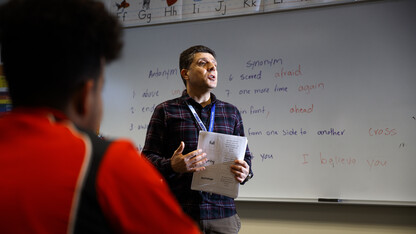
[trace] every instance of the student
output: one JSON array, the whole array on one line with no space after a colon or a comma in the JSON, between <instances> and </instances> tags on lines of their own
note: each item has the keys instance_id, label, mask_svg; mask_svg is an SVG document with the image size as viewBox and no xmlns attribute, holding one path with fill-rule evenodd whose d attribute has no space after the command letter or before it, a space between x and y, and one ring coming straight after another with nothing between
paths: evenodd
<instances>
[{"instance_id":1,"label":"student","mask_svg":"<svg viewBox=\"0 0 416 234\"><path fill-rule=\"evenodd\" d=\"M217 85L218 77L216 60L214 51L204 46L194 46L180 53L180 73L186 88L181 97L163 102L156 107L149 124L145 145L142 152L159 170L165 177L185 212L198 222L202 231L206 233L238 233L240 226L240 221L237 214L233 198L209 193L191 190L192 172L204 170L203 164L206 160L206 154L197 148L198 134L204 127L198 124L189 105L191 105L208 130L210 125L210 115L214 110L213 132L240 136L244 136L244 130L241 115L236 107L220 100L211 92ZM244 160L236 160L234 165L230 168L238 182L243 183L252 177L251 166L251 154L247 146Z\"/></svg>"},{"instance_id":2,"label":"student","mask_svg":"<svg viewBox=\"0 0 416 234\"><path fill-rule=\"evenodd\" d=\"M103 141L93 133L98 129L102 113L102 97L104 65L118 57L121 47L121 29L116 19L107 12L101 3L85 0L20 0L8 2L0 7L0 34L1 56L14 109L0 118L0 233L199 233L198 226L183 212L160 174L145 158L139 155L132 143L125 140Z\"/></svg>"}]
</instances>

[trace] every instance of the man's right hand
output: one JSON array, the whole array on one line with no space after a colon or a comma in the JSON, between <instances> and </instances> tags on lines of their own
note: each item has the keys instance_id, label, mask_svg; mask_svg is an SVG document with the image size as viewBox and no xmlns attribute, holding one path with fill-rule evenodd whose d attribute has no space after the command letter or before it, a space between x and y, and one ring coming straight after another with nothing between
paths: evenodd
<instances>
[{"instance_id":1,"label":"man's right hand","mask_svg":"<svg viewBox=\"0 0 416 234\"><path fill-rule=\"evenodd\" d=\"M173 170L178 173L183 173L199 171L205 170L205 166L201 166L206 162L207 158L206 157L206 153L203 153L201 149L198 149L189 153L185 155L182 154L183 150L184 150L185 146L184 142L181 142L180 145L174 153L171 159L171 165Z\"/></svg>"}]
</instances>

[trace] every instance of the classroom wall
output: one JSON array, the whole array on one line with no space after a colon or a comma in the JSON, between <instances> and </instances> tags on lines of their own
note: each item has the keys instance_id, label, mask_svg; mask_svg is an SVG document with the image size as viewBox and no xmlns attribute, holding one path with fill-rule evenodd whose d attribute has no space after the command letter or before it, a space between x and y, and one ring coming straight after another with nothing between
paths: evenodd
<instances>
[{"instance_id":1,"label":"classroom wall","mask_svg":"<svg viewBox=\"0 0 416 234\"><path fill-rule=\"evenodd\" d=\"M364 233L369 234L374 233L381 234L385 233L404 234L416 233L416 207L396 206L333 204L286 203L278 202L257 202L237 201L237 209L242 222L242 227L239 234L268 234L283 233L302 234L306 233L315 234L335 234ZM6 2L6 0L0 0L0 4Z\"/></svg>"},{"instance_id":2,"label":"classroom wall","mask_svg":"<svg viewBox=\"0 0 416 234\"><path fill-rule=\"evenodd\" d=\"M381 234L385 233L404 234L416 233L416 207L396 206L329 204L295 203L267 202L255 202L237 201L237 210L242 222L242 227L239 234L273 234L280 233L303 234L340 234L361 233L370 234L374 233Z\"/></svg>"}]
</instances>

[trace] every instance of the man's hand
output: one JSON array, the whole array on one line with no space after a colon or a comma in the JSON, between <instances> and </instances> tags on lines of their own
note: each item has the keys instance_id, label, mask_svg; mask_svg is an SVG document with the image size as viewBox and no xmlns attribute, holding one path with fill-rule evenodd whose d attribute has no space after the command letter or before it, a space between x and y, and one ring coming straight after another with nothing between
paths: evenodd
<instances>
[{"instance_id":1,"label":"man's hand","mask_svg":"<svg viewBox=\"0 0 416 234\"><path fill-rule=\"evenodd\" d=\"M181 142L180 146L176 150L171 158L171 165L173 170L178 173L194 172L197 171L205 170L205 167L201 166L207 161L206 154L207 153L202 153L202 150L196 150L189 153L185 155L182 154L183 151L185 146L184 142Z\"/></svg>"},{"instance_id":2,"label":"man's hand","mask_svg":"<svg viewBox=\"0 0 416 234\"><path fill-rule=\"evenodd\" d=\"M234 162L235 164L231 166L231 171L235 176L236 180L240 183L244 182L249 173L249 165L243 160L235 160Z\"/></svg>"}]
</instances>

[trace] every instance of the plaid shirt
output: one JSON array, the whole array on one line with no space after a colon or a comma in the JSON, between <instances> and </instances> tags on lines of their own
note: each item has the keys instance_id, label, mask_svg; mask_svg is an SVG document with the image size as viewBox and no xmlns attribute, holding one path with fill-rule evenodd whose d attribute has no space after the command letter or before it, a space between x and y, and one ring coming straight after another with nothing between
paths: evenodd
<instances>
[{"instance_id":1,"label":"plaid shirt","mask_svg":"<svg viewBox=\"0 0 416 234\"><path fill-rule=\"evenodd\" d=\"M209 193L191 190L192 173L186 173L182 174L176 173L171 169L170 159L174 152L179 146L181 141L185 141L185 148L182 154L186 154L197 149L198 137L200 129L191 112L186 102L193 106L201 119L205 126L209 126L211 107L214 102L216 106L214 124L214 132L240 136L244 136L244 130L241 116L238 110L235 106L216 99L215 95L211 93L211 103L204 108L190 97L185 90L181 97L163 102L157 106L151 118L147 132L145 144L142 153L156 166L166 179L169 185L185 212L189 214L196 221L207 219L217 219L229 217L236 214L236 210L233 198L216 194ZM248 163L251 172L251 154L247 146L244 160Z\"/></svg>"}]
</instances>

